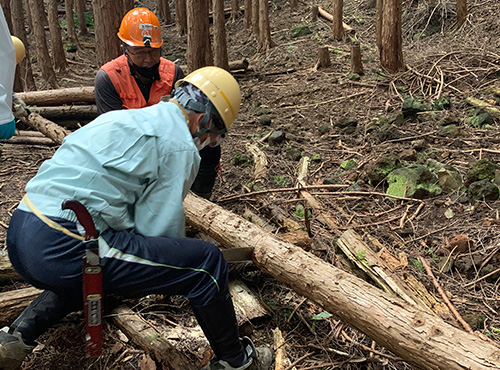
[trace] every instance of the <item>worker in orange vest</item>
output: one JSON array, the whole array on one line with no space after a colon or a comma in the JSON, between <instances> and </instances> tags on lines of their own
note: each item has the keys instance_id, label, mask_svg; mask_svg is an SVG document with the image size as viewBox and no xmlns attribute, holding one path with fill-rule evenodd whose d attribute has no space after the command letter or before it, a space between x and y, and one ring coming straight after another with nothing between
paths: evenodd
<instances>
[{"instance_id":1,"label":"worker in orange vest","mask_svg":"<svg viewBox=\"0 0 500 370\"><path fill-rule=\"evenodd\" d=\"M103 65L98 72L95 79L95 96L97 108L100 114L114 110L142 108L156 104L161 101L163 97L167 98L172 92L176 82L184 77L184 73L180 67L173 62L161 57L161 47L163 43L159 21L152 11L142 7L131 9L123 18L119 29L118 36L122 42L123 55ZM212 192L220 162L221 152L220 146L206 148L199 153L202 159L197 177L191 188L198 195L209 198Z\"/></svg>"}]
</instances>

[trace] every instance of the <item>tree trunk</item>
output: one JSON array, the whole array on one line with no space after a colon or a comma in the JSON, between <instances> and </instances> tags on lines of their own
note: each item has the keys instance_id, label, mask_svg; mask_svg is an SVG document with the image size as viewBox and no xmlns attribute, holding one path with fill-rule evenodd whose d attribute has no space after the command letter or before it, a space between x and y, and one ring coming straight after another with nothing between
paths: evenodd
<instances>
[{"instance_id":1,"label":"tree trunk","mask_svg":"<svg viewBox=\"0 0 500 370\"><path fill-rule=\"evenodd\" d=\"M26 57L18 64L16 72L18 74L21 86L15 85L14 91L29 91L36 90L36 86L33 75L30 56L28 39L27 38L24 16L23 2L18 0L11 0L11 13L13 26L12 33L19 38L24 43L26 51Z\"/></svg>"},{"instance_id":2,"label":"tree trunk","mask_svg":"<svg viewBox=\"0 0 500 370\"><path fill-rule=\"evenodd\" d=\"M66 24L68 40L70 44L79 49L81 49L78 38L77 39L74 17L74 0L65 0L65 6L66 18L67 24Z\"/></svg>"},{"instance_id":3,"label":"tree trunk","mask_svg":"<svg viewBox=\"0 0 500 370\"><path fill-rule=\"evenodd\" d=\"M68 65L65 54L62 41L61 29L59 23L57 4L57 0L48 0L48 11L49 29L51 37L52 51L53 64L56 71L66 71Z\"/></svg>"},{"instance_id":4,"label":"tree trunk","mask_svg":"<svg viewBox=\"0 0 500 370\"><path fill-rule=\"evenodd\" d=\"M52 66L51 58L48 51L43 19L45 16L43 0L29 0L30 7L32 12L33 30L35 35L37 54L38 58L37 63L41 70L42 76L50 87L57 88L57 84L55 72Z\"/></svg>"},{"instance_id":5,"label":"tree trunk","mask_svg":"<svg viewBox=\"0 0 500 370\"><path fill-rule=\"evenodd\" d=\"M304 251L269 234L242 218L202 198L189 194L184 201L187 223L212 237L223 245L229 247L255 247L253 259L256 266L292 288L298 293L322 306L327 311L338 316L346 323L364 333L380 345L385 347L408 362L424 370L461 370L465 369L490 370L500 367L500 348L493 343L458 329L448 324L438 317L410 305L399 298L384 292L368 283L341 270L313 255Z\"/></svg>"},{"instance_id":6,"label":"tree trunk","mask_svg":"<svg viewBox=\"0 0 500 370\"><path fill-rule=\"evenodd\" d=\"M237 0L231 0L231 21L234 22L240 15L240 10L239 1ZM215 2L214 0L214 4L215 6Z\"/></svg>"},{"instance_id":7,"label":"tree trunk","mask_svg":"<svg viewBox=\"0 0 500 370\"><path fill-rule=\"evenodd\" d=\"M187 22L187 42L188 48L186 54L188 69L191 72L197 69L205 66L212 65L213 61L210 39L209 8L207 2L196 0L187 0L186 4Z\"/></svg>"},{"instance_id":8,"label":"tree trunk","mask_svg":"<svg viewBox=\"0 0 500 370\"><path fill-rule=\"evenodd\" d=\"M175 13L176 27L180 35L184 35L187 31L187 23L186 4L186 0L175 0Z\"/></svg>"},{"instance_id":9,"label":"tree trunk","mask_svg":"<svg viewBox=\"0 0 500 370\"><path fill-rule=\"evenodd\" d=\"M395 73L403 69L402 37L401 22L402 0L384 0L382 19L381 41L380 58L382 68L391 73Z\"/></svg>"},{"instance_id":10,"label":"tree trunk","mask_svg":"<svg viewBox=\"0 0 500 370\"><path fill-rule=\"evenodd\" d=\"M75 5L76 11L78 18L78 23L79 35L83 36L87 36L88 35L88 31L86 23L85 15L86 7L86 0L75 0Z\"/></svg>"},{"instance_id":11,"label":"tree trunk","mask_svg":"<svg viewBox=\"0 0 500 370\"><path fill-rule=\"evenodd\" d=\"M333 0L333 24L332 26L334 40L335 39L339 41L342 40L344 36L343 21L343 0Z\"/></svg>"},{"instance_id":12,"label":"tree trunk","mask_svg":"<svg viewBox=\"0 0 500 370\"><path fill-rule=\"evenodd\" d=\"M268 52L270 48L271 48L273 44L271 38L270 26L269 15L269 0L259 0L259 44L260 50Z\"/></svg>"},{"instance_id":13,"label":"tree trunk","mask_svg":"<svg viewBox=\"0 0 500 370\"><path fill-rule=\"evenodd\" d=\"M467 6L467 0L458 0L456 1L457 15L457 26L460 27L464 24L467 18L468 13Z\"/></svg>"},{"instance_id":14,"label":"tree trunk","mask_svg":"<svg viewBox=\"0 0 500 370\"><path fill-rule=\"evenodd\" d=\"M115 0L92 0L93 7L95 38L97 61L98 65L102 65L107 62L117 57L121 54L120 45L120 41L116 34L121 22L122 14L122 8L116 5Z\"/></svg>"},{"instance_id":15,"label":"tree trunk","mask_svg":"<svg viewBox=\"0 0 500 370\"><path fill-rule=\"evenodd\" d=\"M247 30L248 29L252 27L252 0L245 0L244 7L244 26ZM256 1L258 0L253 0Z\"/></svg>"},{"instance_id":16,"label":"tree trunk","mask_svg":"<svg viewBox=\"0 0 500 370\"><path fill-rule=\"evenodd\" d=\"M128 11L129 11L134 8L134 0L121 0L122 2L122 10L120 14L121 19Z\"/></svg>"},{"instance_id":17,"label":"tree trunk","mask_svg":"<svg viewBox=\"0 0 500 370\"><path fill-rule=\"evenodd\" d=\"M224 4L224 0L214 0L213 7L213 15L214 45L214 65L229 71L229 66L227 48L226 32L225 23Z\"/></svg>"},{"instance_id":18,"label":"tree trunk","mask_svg":"<svg viewBox=\"0 0 500 370\"><path fill-rule=\"evenodd\" d=\"M170 24L172 21L172 17L170 9L168 0L158 0L159 16L163 19L164 19L166 24Z\"/></svg>"},{"instance_id":19,"label":"tree trunk","mask_svg":"<svg viewBox=\"0 0 500 370\"><path fill-rule=\"evenodd\" d=\"M66 88L54 90L44 90L29 92L25 92L17 94L27 105L36 105L40 106L53 105L58 105L72 103L82 102L95 103L94 86L90 86L88 87L82 87Z\"/></svg>"},{"instance_id":20,"label":"tree trunk","mask_svg":"<svg viewBox=\"0 0 500 370\"><path fill-rule=\"evenodd\" d=\"M260 0L252 0L252 32L254 36L257 41L257 44L259 41L259 4Z\"/></svg>"},{"instance_id":21,"label":"tree trunk","mask_svg":"<svg viewBox=\"0 0 500 370\"><path fill-rule=\"evenodd\" d=\"M361 75L364 73L361 55L360 43L355 41L351 47L351 73L355 73Z\"/></svg>"},{"instance_id":22,"label":"tree trunk","mask_svg":"<svg viewBox=\"0 0 500 370\"><path fill-rule=\"evenodd\" d=\"M376 39L377 47L379 51L380 52L382 48L382 24L383 14L384 4L384 0L376 0Z\"/></svg>"},{"instance_id":23,"label":"tree trunk","mask_svg":"<svg viewBox=\"0 0 500 370\"><path fill-rule=\"evenodd\" d=\"M27 25L28 29L27 32L30 33L33 31L33 23L32 14L30 6L30 0L23 0L25 12L26 12Z\"/></svg>"},{"instance_id":24,"label":"tree trunk","mask_svg":"<svg viewBox=\"0 0 500 370\"><path fill-rule=\"evenodd\" d=\"M318 67L330 67L331 65L331 61L329 53L329 48L326 46L318 48L318 59L319 57L318 63Z\"/></svg>"}]
</instances>

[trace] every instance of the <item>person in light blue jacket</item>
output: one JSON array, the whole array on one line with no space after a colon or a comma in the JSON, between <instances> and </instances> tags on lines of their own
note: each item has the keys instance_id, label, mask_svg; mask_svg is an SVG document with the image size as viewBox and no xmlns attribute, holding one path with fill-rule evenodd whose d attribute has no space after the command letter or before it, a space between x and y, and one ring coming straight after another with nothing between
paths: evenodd
<instances>
[{"instance_id":1,"label":"person in light blue jacket","mask_svg":"<svg viewBox=\"0 0 500 370\"><path fill-rule=\"evenodd\" d=\"M268 369L272 361L272 352L268 347L256 348L248 337L240 338L232 301L228 291L228 268L220 250L213 244L185 237L185 217L182 202L197 174L200 161L199 151L208 145L218 145L236 118L241 100L239 85L228 71L215 67L204 67L193 72L178 82L172 100L144 108L108 112L66 137L52 158L42 164L37 174L26 186L26 194L11 218L7 235L8 254L13 266L32 285L44 290L11 325L0 330L0 369L17 369L33 348L36 339L69 313L82 308L82 260L85 248L75 214L70 210L61 210L63 200L76 199L87 208L100 235L98 240L100 262L104 270L103 283L104 295L141 296L149 294L182 295L188 298L194 313L216 356L205 369Z\"/></svg>"},{"instance_id":2,"label":"person in light blue jacket","mask_svg":"<svg viewBox=\"0 0 500 370\"><path fill-rule=\"evenodd\" d=\"M0 6L0 65L2 66L0 69L0 139L9 139L15 134L15 119L12 112L12 101L13 85L16 63L16 52L10 34L3 11Z\"/></svg>"}]
</instances>

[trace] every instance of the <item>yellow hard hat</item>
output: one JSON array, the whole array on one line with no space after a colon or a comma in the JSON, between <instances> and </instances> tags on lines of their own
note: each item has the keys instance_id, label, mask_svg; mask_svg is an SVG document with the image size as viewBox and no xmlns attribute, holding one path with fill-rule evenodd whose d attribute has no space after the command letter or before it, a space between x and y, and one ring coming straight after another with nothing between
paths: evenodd
<instances>
[{"instance_id":1,"label":"yellow hard hat","mask_svg":"<svg viewBox=\"0 0 500 370\"><path fill-rule=\"evenodd\" d=\"M15 36L11 36L12 41L14 45L16 57L16 63L20 63L24 58L26 54L26 52L25 47L23 43L19 38Z\"/></svg>"},{"instance_id":2,"label":"yellow hard hat","mask_svg":"<svg viewBox=\"0 0 500 370\"><path fill-rule=\"evenodd\" d=\"M227 130L229 130L236 118L240 109L241 99L241 95L238 83L232 75L227 71L221 68L212 66L203 67L192 72L183 79L176 82L176 88L183 82L189 83L195 86L203 92L208 98L216 109L222 119Z\"/></svg>"}]
</instances>

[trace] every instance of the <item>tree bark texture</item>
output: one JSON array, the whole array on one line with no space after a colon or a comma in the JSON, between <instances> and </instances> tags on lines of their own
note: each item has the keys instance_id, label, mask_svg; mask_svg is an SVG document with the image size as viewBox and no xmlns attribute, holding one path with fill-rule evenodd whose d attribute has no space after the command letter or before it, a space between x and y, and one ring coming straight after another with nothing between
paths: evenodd
<instances>
[{"instance_id":1,"label":"tree bark texture","mask_svg":"<svg viewBox=\"0 0 500 370\"><path fill-rule=\"evenodd\" d=\"M273 45L271 38L270 24L269 15L269 0L259 0L259 43L260 50L268 52Z\"/></svg>"},{"instance_id":2,"label":"tree bark texture","mask_svg":"<svg viewBox=\"0 0 500 370\"><path fill-rule=\"evenodd\" d=\"M244 5L244 26L247 30L248 29L252 27L252 0L245 0ZM253 0L256 1L258 0Z\"/></svg>"},{"instance_id":3,"label":"tree bark texture","mask_svg":"<svg viewBox=\"0 0 500 370\"><path fill-rule=\"evenodd\" d=\"M212 65L213 59L210 38L209 10L208 3L204 1L194 0L187 0L186 3L187 25L187 42L188 48L186 54L187 63L189 73L199 68Z\"/></svg>"},{"instance_id":4,"label":"tree bark texture","mask_svg":"<svg viewBox=\"0 0 500 370\"><path fill-rule=\"evenodd\" d=\"M68 39L69 42L80 49L79 42L78 37L77 39L74 17L74 0L65 0L66 24Z\"/></svg>"},{"instance_id":5,"label":"tree bark texture","mask_svg":"<svg viewBox=\"0 0 500 370\"><path fill-rule=\"evenodd\" d=\"M122 9L120 15L121 18L129 11L134 8L134 0L121 0L122 4L123 4Z\"/></svg>"},{"instance_id":6,"label":"tree bark texture","mask_svg":"<svg viewBox=\"0 0 500 370\"><path fill-rule=\"evenodd\" d=\"M361 55L360 43L358 42L354 42L351 47L351 73L355 73L360 75L364 74L364 72Z\"/></svg>"},{"instance_id":7,"label":"tree bark texture","mask_svg":"<svg viewBox=\"0 0 500 370\"><path fill-rule=\"evenodd\" d=\"M158 0L159 16L164 19L166 24L170 24L172 21L172 17L170 9L168 0Z\"/></svg>"},{"instance_id":8,"label":"tree bark texture","mask_svg":"<svg viewBox=\"0 0 500 370\"><path fill-rule=\"evenodd\" d=\"M377 47L379 51L379 53L382 48L382 22L383 16L384 0L376 0L376 37Z\"/></svg>"},{"instance_id":9,"label":"tree bark texture","mask_svg":"<svg viewBox=\"0 0 500 370\"><path fill-rule=\"evenodd\" d=\"M50 36L51 36L52 52L52 56L54 68L58 71L64 71L67 69L68 65L65 54L62 41L61 29L59 23L57 4L57 0L47 0L48 7L47 11L48 15Z\"/></svg>"},{"instance_id":10,"label":"tree bark texture","mask_svg":"<svg viewBox=\"0 0 500 370\"><path fill-rule=\"evenodd\" d=\"M334 16L323 9L324 8L318 7L318 14L320 15L326 19L333 22ZM354 34L355 32L355 30L350 26L343 22L342 24L344 32L345 33Z\"/></svg>"},{"instance_id":11,"label":"tree bark texture","mask_svg":"<svg viewBox=\"0 0 500 370\"><path fill-rule=\"evenodd\" d=\"M226 30L225 23L224 4L224 0L214 0L213 5L213 14L214 46L214 65L229 71L229 65L227 47Z\"/></svg>"},{"instance_id":12,"label":"tree bark texture","mask_svg":"<svg viewBox=\"0 0 500 370\"><path fill-rule=\"evenodd\" d=\"M28 105L36 105L40 106L57 105L81 102L95 103L94 86L89 86L87 87L78 87L48 90L44 90L28 92L23 92L16 94Z\"/></svg>"},{"instance_id":13,"label":"tree bark texture","mask_svg":"<svg viewBox=\"0 0 500 370\"><path fill-rule=\"evenodd\" d=\"M13 35L17 36L24 43L26 50L26 57L17 65L16 73L18 74L21 85L15 85L14 91L31 91L36 90L36 86L33 75L29 50L29 45L26 32L24 11L23 6L23 2L18 0L10 0L11 8L11 14L13 27L12 30Z\"/></svg>"},{"instance_id":14,"label":"tree bark texture","mask_svg":"<svg viewBox=\"0 0 500 370\"><path fill-rule=\"evenodd\" d=\"M95 38L97 61L98 65L102 65L107 62L117 57L121 54L120 45L120 41L116 35L118 29L121 22L122 14L122 8L116 5L116 0L92 0L93 7Z\"/></svg>"},{"instance_id":15,"label":"tree bark texture","mask_svg":"<svg viewBox=\"0 0 500 370\"><path fill-rule=\"evenodd\" d=\"M176 27L180 35L184 35L187 31L187 22L186 5L186 1L188 0L175 0L175 15Z\"/></svg>"},{"instance_id":16,"label":"tree bark texture","mask_svg":"<svg viewBox=\"0 0 500 370\"><path fill-rule=\"evenodd\" d=\"M381 67L390 73L395 73L403 69L402 36L402 19L402 0L384 0L382 15L381 44L380 55Z\"/></svg>"},{"instance_id":17,"label":"tree bark texture","mask_svg":"<svg viewBox=\"0 0 500 370\"><path fill-rule=\"evenodd\" d=\"M318 67L330 67L331 65L331 61L328 47L324 46L326 47L322 47L318 48L318 59L319 57L318 63Z\"/></svg>"},{"instance_id":18,"label":"tree bark texture","mask_svg":"<svg viewBox=\"0 0 500 370\"><path fill-rule=\"evenodd\" d=\"M36 113L30 113L28 117L24 121L32 127L51 139L56 143L60 145L62 142L65 136L69 135L72 132L42 117Z\"/></svg>"},{"instance_id":19,"label":"tree bark texture","mask_svg":"<svg viewBox=\"0 0 500 370\"><path fill-rule=\"evenodd\" d=\"M114 323L128 336L137 344L155 357L157 361L164 365L166 369L176 369L195 370L200 367L193 360L175 349L173 345L156 330L138 315L125 305L122 305L112 310Z\"/></svg>"},{"instance_id":20,"label":"tree bark texture","mask_svg":"<svg viewBox=\"0 0 500 370\"><path fill-rule=\"evenodd\" d=\"M23 0L24 8L26 15L28 31L26 32L30 33L33 29L33 25L32 12L30 6L30 0Z\"/></svg>"},{"instance_id":21,"label":"tree bark texture","mask_svg":"<svg viewBox=\"0 0 500 370\"><path fill-rule=\"evenodd\" d=\"M86 23L85 15L86 7L86 0L75 0L75 7L78 19L78 23L79 35L84 36L88 35L88 31Z\"/></svg>"},{"instance_id":22,"label":"tree bark texture","mask_svg":"<svg viewBox=\"0 0 500 370\"><path fill-rule=\"evenodd\" d=\"M259 37L259 4L260 0L252 0L252 31L254 36L258 43Z\"/></svg>"},{"instance_id":23,"label":"tree bark texture","mask_svg":"<svg viewBox=\"0 0 500 370\"><path fill-rule=\"evenodd\" d=\"M302 250L267 233L240 217L202 198L189 194L184 202L188 224L209 235L226 247L254 247L254 263L261 269L267 272L299 293L315 302L350 325L364 333L380 345L387 348L410 363L424 370L492 370L500 367L500 347L490 342L451 326L438 317L411 306L399 298L384 292L366 282L347 273Z\"/></svg>"},{"instance_id":24,"label":"tree bark texture","mask_svg":"<svg viewBox=\"0 0 500 370\"><path fill-rule=\"evenodd\" d=\"M42 291L33 287L15 290L9 292L5 292L0 294L0 325L3 327L11 324L19 315L24 309L24 308L30 304L32 300L36 298Z\"/></svg>"},{"instance_id":25,"label":"tree bark texture","mask_svg":"<svg viewBox=\"0 0 500 370\"><path fill-rule=\"evenodd\" d=\"M29 0L31 10L33 25L33 31L35 35L38 60L37 63L40 67L42 74L42 76L49 86L53 88L57 88L57 84L55 72L52 66L52 61L48 51L46 37L43 20L45 16L43 0Z\"/></svg>"},{"instance_id":26,"label":"tree bark texture","mask_svg":"<svg viewBox=\"0 0 500 370\"><path fill-rule=\"evenodd\" d=\"M62 119L66 118L94 119L99 115L97 109L96 105L67 105L63 106L51 106L47 107L39 106L30 109L32 113L36 113L48 119Z\"/></svg>"},{"instance_id":27,"label":"tree bark texture","mask_svg":"<svg viewBox=\"0 0 500 370\"><path fill-rule=\"evenodd\" d=\"M332 27L333 35L334 39L338 40L342 40L344 36L343 21L343 0L333 0L333 22Z\"/></svg>"},{"instance_id":28,"label":"tree bark texture","mask_svg":"<svg viewBox=\"0 0 500 370\"><path fill-rule=\"evenodd\" d=\"M240 15L240 11L239 0L231 0L231 21L234 22ZM215 1L214 2L215 4Z\"/></svg>"},{"instance_id":29,"label":"tree bark texture","mask_svg":"<svg viewBox=\"0 0 500 370\"><path fill-rule=\"evenodd\" d=\"M467 4L467 0L458 0L456 1L457 15L457 26L460 27L464 24L467 18L468 13Z\"/></svg>"}]
</instances>

